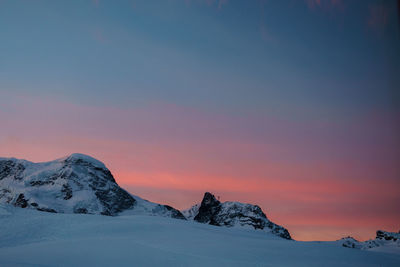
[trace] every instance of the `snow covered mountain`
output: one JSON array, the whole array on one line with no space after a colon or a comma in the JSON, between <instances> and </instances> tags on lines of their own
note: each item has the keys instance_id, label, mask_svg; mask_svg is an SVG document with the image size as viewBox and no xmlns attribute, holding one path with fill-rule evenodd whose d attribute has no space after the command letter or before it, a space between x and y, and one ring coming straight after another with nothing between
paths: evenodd
<instances>
[{"instance_id":1,"label":"snow covered mountain","mask_svg":"<svg viewBox=\"0 0 400 267\"><path fill-rule=\"evenodd\" d=\"M286 229L270 221L258 206L236 202L220 202L211 193L205 193L202 202L185 211L181 212L169 206L150 202L141 198L130 194L118 186L109 170L100 161L81 154L75 154L50 162L37 163L11 158L0 158L0 266L202 266L382 266L400 266L400 233L377 231L377 239L363 242L348 238L337 241L318 242L287 241L292 238ZM91 216L72 213L95 214ZM352 247L360 249L349 249L345 247Z\"/></svg>"},{"instance_id":2,"label":"snow covered mountain","mask_svg":"<svg viewBox=\"0 0 400 267\"><path fill-rule=\"evenodd\" d=\"M259 229L276 235L286 239L291 239L290 233L285 228L270 221L259 206L237 202L226 202L222 203L215 198L215 196L208 192L206 192L202 201L201 204L197 204L187 210L181 211L187 219L196 221L202 223L218 226L235 227L245 227L253 229Z\"/></svg>"},{"instance_id":3,"label":"snow covered mountain","mask_svg":"<svg viewBox=\"0 0 400 267\"><path fill-rule=\"evenodd\" d=\"M45 163L34 163L24 160L12 158L0 158L0 203L8 203L21 208L32 208L41 211L64 213L80 213L110 215L114 216L123 211L185 219L179 211L169 206L149 202L128 193L117 184L113 176L103 163L89 156L81 154L73 154L67 157Z\"/></svg>"},{"instance_id":4,"label":"snow covered mountain","mask_svg":"<svg viewBox=\"0 0 400 267\"><path fill-rule=\"evenodd\" d=\"M380 250L384 249L386 251L395 250L400 251L400 233L390 232L379 230L376 233L376 238L362 242L357 240L352 237L346 237L336 241L344 247L359 249L364 250Z\"/></svg>"}]
</instances>

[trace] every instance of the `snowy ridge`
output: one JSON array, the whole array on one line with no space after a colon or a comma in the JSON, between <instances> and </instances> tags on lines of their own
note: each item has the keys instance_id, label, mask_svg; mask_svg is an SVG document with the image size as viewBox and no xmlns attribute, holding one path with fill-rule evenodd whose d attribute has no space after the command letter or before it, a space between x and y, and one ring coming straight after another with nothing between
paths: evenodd
<instances>
[{"instance_id":1,"label":"snowy ridge","mask_svg":"<svg viewBox=\"0 0 400 267\"><path fill-rule=\"evenodd\" d=\"M77 153L63 158L48 162L38 163L12 158L0 158L0 203L6 203L23 208L32 208L41 211L64 213L80 213L110 215L114 216L126 210L133 209L142 210L143 214L147 212L151 215L157 215L185 219L181 213L172 207L144 201L140 198L129 194L117 184L113 176L103 163L89 156Z\"/></svg>"},{"instance_id":2,"label":"snowy ridge","mask_svg":"<svg viewBox=\"0 0 400 267\"><path fill-rule=\"evenodd\" d=\"M179 211L174 208L170 206L156 203L146 200L134 195L131 195L135 200L136 201L133 209L128 209L120 213L119 215L123 216L132 215L148 215L155 216L168 217L186 220L185 216Z\"/></svg>"},{"instance_id":3,"label":"snowy ridge","mask_svg":"<svg viewBox=\"0 0 400 267\"><path fill-rule=\"evenodd\" d=\"M107 169L104 163L90 156L83 154L78 153L74 153L69 156L64 157L57 160L55 161L62 162L63 162L67 160L72 160L76 161L81 160L85 162L89 163L94 166L100 168Z\"/></svg>"},{"instance_id":4,"label":"snowy ridge","mask_svg":"<svg viewBox=\"0 0 400 267\"><path fill-rule=\"evenodd\" d=\"M196 221L202 223L214 225L218 226L237 227L262 230L286 239L291 239L290 233L285 228L274 223L269 220L259 206L255 205L237 202L226 202L222 203L215 198L215 196L208 192L206 192L202 201L201 204L197 204L187 210L182 211L187 219Z\"/></svg>"},{"instance_id":5,"label":"snowy ridge","mask_svg":"<svg viewBox=\"0 0 400 267\"><path fill-rule=\"evenodd\" d=\"M335 242L340 244L344 247L357 249L364 250L373 250L380 251L382 250L388 252L395 252L400 254L400 233L390 232L379 230L376 233L376 237L377 238L361 242L352 237L346 237L341 239Z\"/></svg>"}]
</instances>

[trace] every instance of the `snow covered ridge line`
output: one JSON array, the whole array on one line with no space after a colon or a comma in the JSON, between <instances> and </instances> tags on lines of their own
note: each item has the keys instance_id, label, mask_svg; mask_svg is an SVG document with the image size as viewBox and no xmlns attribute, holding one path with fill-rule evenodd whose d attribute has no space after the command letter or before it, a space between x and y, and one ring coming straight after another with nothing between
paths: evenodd
<instances>
[{"instance_id":1,"label":"snow covered ridge line","mask_svg":"<svg viewBox=\"0 0 400 267\"><path fill-rule=\"evenodd\" d=\"M350 236L337 241L337 242L341 243L343 247L353 248L357 249L366 250L372 249L380 247L391 247L400 249L400 230L399 233L383 231L379 229L376 233L376 238L362 242L359 241Z\"/></svg>"},{"instance_id":2,"label":"snow covered ridge line","mask_svg":"<svg viewBox=\"0 0 400 267\"><path fill-rule=\"evenodd\" d=\"M103 163L89 156L81 154L73 154L63 158L48 162L38 163L12 158L0 158L0 203L6 203L23 208L30 208L42 211L58 213L76 213L109 215L113 216L125 212L153 215L185 219L179 211L169 206L149 202L128 193L117 184L113 176Z\"/></svg>"},{"instance_id":3,"label":"snow covered ridge line","mask_svg":"<svg viewBox=\"0 0 400 267\"><path fill-rule=\"evenodd\" d=\"M128 193L117 184L113 176L103 163L89 156L81 154L73 154L63 158L48 162L38 163L12 158L0 158L0 203L10 204L17 207L35 209L41 211L57 213L76 213L110 215L150 215L168 217L186 220L187 219L216 226L243 227L265 231L286 239L291 239L289 232L284 228L270 221L258 206L236 202L227 202L221 203L210 193L205 193L203 201L189 210L183 212L185 216L178 210L169 206L150 202Z\"/></svg>"},{"instance_id":4,"label":"snow covered ridge line","mask_svg":"<svg viewBox=\"0 0 400 267\"><path fill-rule=\"evenodd\" d=\"M287 229L270 221L260 207L256 205L248 204L237 202L226 202L222 203L218 200L211 193L206 192L202 201L201 204L197 204L187 210L181 211L187 219L196 221L202 223L218 226L235 227L245 227L260 230L271 233L280 237L291 240L292 239Z\"/></svg>"}]
</instances>

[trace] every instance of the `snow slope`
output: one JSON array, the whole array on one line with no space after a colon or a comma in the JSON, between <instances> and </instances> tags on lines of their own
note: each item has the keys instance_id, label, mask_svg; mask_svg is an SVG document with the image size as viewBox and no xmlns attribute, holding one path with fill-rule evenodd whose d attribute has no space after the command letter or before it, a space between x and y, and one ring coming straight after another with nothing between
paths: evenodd
<instances>
[{"instance_id":1,"label":"snow slope","mask_svg":"<svg viewBox=\"0 0 400 267\"><path fill-rule=\"evenodd\" d=\"M0 204L0 266L400 266L400 255L345 248L331 242L303 242L287 240L265 232L239 228L227 228L162 217L135 215L113 217L97 215L49 213L28 209L16 208L10 205Z\"/></svg>"},{"instance_id":2,"label":"snow slope","mask_svg":"<svg viewBox=\"0 0 400 267\"><path fill-rule=\"evenodd\" d=\"M182 213L174 208L170 206L156 203L146 200L134 195L130 195L135 199L135 203L133 208L125 210L119 213L118 215L122 216L131 215L147 215L154 216L169 217L177 219L181 219L185 220L186 219Z\"/></svg>"}]
</instances>

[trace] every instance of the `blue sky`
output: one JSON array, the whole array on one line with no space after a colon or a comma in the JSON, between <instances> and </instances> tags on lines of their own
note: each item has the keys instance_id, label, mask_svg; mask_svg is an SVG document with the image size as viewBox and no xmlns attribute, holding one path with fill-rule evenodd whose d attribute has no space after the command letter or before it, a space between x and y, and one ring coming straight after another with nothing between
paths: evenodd
<instances>
[{"instance_id":1,"label":"blue sky","mask_svg":"<svg viewBox=\"0 0 400 267\"><path fill-rule=\"evenodd\" d=\"M318 1L271 1L228 1L221 4L217 1L122 1L116 2L100 1L1 1L1 19L2 41L0 45L2 62L1 69L2 84L19 90L58 94L72 99L97 103L110 102L119 105L130 105L134 102L158 100L216 108L255 109L262 112L270 107L281 112L299 105L332 112L339 107L347 112L361 112L371 109L398 109L394 100L399 82L399 33L396 14L396 1L323 1L318 6ZM388 18L377 19L376 25L369 25L373 8L379 9L382 5L382 14Z\"/></svg>"},{"instance_id":2,"label":"blue sky","mask_svg":"<svg viewBox=\"0 0 400 267\"><path fill-rule=\"evenodd\" d=\"M178 208L186 208L199 199L206 190L215 192L224 199L258 203L275 221L286 226L297 239L334 239L351 234L362 239L372 236L378 227L398 231L400 174L400 109L399 95L400 73L400 38L398 1L367 0L363 1L325 0L250 1L218 0L111 1L99 0L42 1L0 0L0 156L11 156L38 161L45 161L77 152L89 154L104 161L115 175L117 180L131 191L151 200L168 203Z\"/></svg>"}]
</instances>

